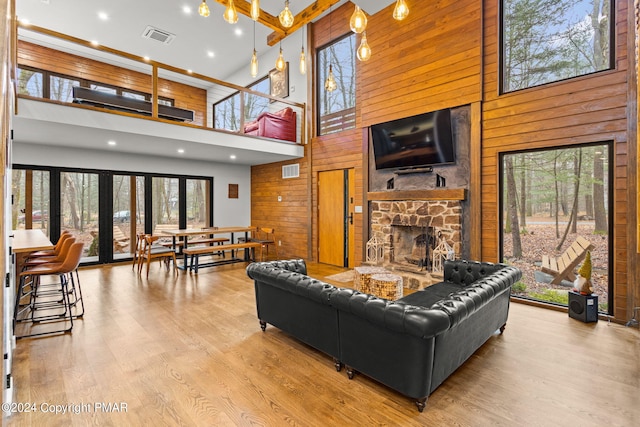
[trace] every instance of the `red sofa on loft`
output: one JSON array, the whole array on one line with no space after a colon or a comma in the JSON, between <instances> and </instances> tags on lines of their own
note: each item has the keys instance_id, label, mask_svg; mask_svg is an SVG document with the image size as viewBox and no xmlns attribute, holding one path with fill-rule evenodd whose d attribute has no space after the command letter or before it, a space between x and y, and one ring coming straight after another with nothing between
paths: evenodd
<instances>
[{"instance_id":1,"label":"red sofa on loft","mask_svg":"<svg viewBox=\"0 0 640 427\"><path fill-rule=\"evenodd\" d=\"M264 137L294 142L296 142L296 113L291 107L287 107L274 113L268 112L261 113L256 120L249 122L244 125L244 134Z\"/></svg>"}]
</instances>

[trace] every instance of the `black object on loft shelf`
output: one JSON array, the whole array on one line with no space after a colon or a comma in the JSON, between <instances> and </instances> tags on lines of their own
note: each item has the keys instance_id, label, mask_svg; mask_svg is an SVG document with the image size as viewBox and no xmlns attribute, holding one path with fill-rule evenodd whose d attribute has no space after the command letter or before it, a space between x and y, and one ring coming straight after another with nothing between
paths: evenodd
<instances>
[{"instance_id":1,"label":"black object on loft shelf","mask_svg":"<svg viewBox=\"0 0 640 427\"><path fill-rule=\"evenodd\" d=\"M75 86L73 90L74 103L84 104L127 112L132 112L148 116L152 115L152 105L149 101L137 99L83 87ZM165 105L158 103L158 117L169 120L184 121L193 121L195 115L193 111Z\"/></svg>"}]
</instances>

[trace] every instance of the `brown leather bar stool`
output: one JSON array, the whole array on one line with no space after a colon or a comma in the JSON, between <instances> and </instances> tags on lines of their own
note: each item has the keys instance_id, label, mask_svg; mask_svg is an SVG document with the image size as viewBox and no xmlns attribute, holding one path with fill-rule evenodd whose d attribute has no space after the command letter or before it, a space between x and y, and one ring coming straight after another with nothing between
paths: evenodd
<instances>
[{"instance_id":1,"label":"brown leather bar stool","mask_svg":"<svg viewBox=\"0 0 640 427\"><path fill-rule=\"evenodd\" d=\"M16 295L13 324L15 338L21 338L68 332L72 330L74 317L80 317L72 311L82 299L74 293L76 285L79 289L79 279L77 272L83 250L84 243L72 243L63 262L53 262L32 266L19 274L19 284ZM36 325L53 322L64 322L64 327L33 332L34 328L38 329ZM21 323L32 323L29 332L21 335L17 333L17 326ZM47 276L57 277L53 282L44 284L43 279ZM28 298L28 303L23 303L24 298ZM75 295L72 303L70 295ZM76 278L72 277L75 270ZM70 289L70 281L73 287Z\"/></svg>"}]
</instances>

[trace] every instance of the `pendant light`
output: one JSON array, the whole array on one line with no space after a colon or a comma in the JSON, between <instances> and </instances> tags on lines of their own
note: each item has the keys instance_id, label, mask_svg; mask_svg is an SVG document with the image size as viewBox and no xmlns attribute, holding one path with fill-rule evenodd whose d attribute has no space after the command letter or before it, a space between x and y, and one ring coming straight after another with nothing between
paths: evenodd
<instances>
[{"instance_id":1,"label":"pendant light","mask_svg":"<svg viewBox=\"0 0 640 427\"><path fill-rule=\"evenodd\" d=\"M365 14L359 6L355 5L354 11L350 19L350 29L355 33L361 34L366 28L367 22L367 18Z\"/></svg>"},{"instance_id":2,"label":"pendant light","mask_svg":"<svg viewBox=\"0 0 640 427\"><path fill-rule=\"evenodd\" d=\"M283 10L279 15L279 20L281 24L284 28L289 28L293 25L294 21L294 17L289 8L289 0L285 0L285 6Z\"/></svg>"},{"instance_id":3,"label":"pendant light","mask_svg":"<svg viewBox=\"0 0 640 427\"><path fill-rule=\"evenodd\" d=\"M281 41L280 44L280 49L278 58L277 58L275 66L278 71L284 71L286 66L286 64L283 57L283 53L281 45Z\"/></svg>"},{"instance_id":4,"label":"pendant light","mask_svg":"<svg viewBox=\"0 0 640 427\"><path fill-rule=\"evenodd\" d=\"M393 18L399 21L403 20L407 17L409 13L409 9L407 4L405 0L397 0L394 9L393 14Z\"/></svg>"},{"instance_id":5,"label":"pendant light","mask_svg":"<svg viewBox=\"0 0 640 427\"><path fill-rule=\"evenodd\" d=\"M198 12L200 16L207 17L210 15L210 11L208 5L206 4L206 0L203 0L198 9Z\"/></svg>"},{"instance_id":6,"label":"pendant light","mask_svg":"<svg viewBox=\"0 0 640 427\"><path fill-rule=\"evenodd\" d=\"M357 50L357 56L359 60L363 62L369 60L371 57L371 49L367 42L366 32L365 30L362 34L361 42Z\"/></svg>"},{"instance_id":7,"label":"pendant light","mask_svg":"<svg viewBox=\"0 0 640 427\"><path fill-rule=\"evenodd\" d=\"M304 49L304 29L302 32L302 44L300 57L299 64L299 69L301 74L304 75L306 74L307 65L306 64L306 57Z\"/></svg>"},{"instance_id":8,"label":"pendant light","mask_svg":"<svg viewBox=\"0 0 640 427\"><path fill-rule=\"evenodd\" d=\"M250 13L251 18L256 22L259 18L260 14L260 4L259 0L251 0Z\"/></svg>"},{"instance_id":9,"label":"pendant light","mask_svg":"<svg viewBox=\"0 0 640 427\"><path fill-rule=\"evenodd\" d=\"M238 15L233 0L229 0L227 7L223 15L225 21L231 24L235 24L238 20Z\"/></svg>"},{"instance_id":10,"label":"pendant light","mask_svg":"<svg viewBox=\"0 0 640 427\"><path fill-rule=\"evenodd\" d=\"M257 52L255 46L255 20L254 22L253 35L254 45L253 52L250 64L250 73L252 78L256 77L258 73L258 65Z\"/></svg>"},{"instance_id":11,"label":"pendant light","mask_svg":"<svg viewBox=\"0 0 640 427\"><path fill-rule=\"evenodd\" d=\"M333 74L331 61L329 61L329 68L327 77L324 84L325 89L327 92L331 92L337 89L337 84L336 82ZM330 6L330 15L329 13L330 21L330 32L329 39L331 39L332 35L332 15L331 4Z\"/></svg>"}]
</instances>

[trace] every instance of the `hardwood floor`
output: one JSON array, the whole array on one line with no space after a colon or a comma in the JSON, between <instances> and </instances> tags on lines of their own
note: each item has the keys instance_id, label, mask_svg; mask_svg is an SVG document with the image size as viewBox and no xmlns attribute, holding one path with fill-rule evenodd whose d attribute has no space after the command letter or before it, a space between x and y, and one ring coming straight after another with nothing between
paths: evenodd
<instances>
[{"instance_id":1,"label":"hardwood floor","mask_svg":"<svg viewBox=\"0 0 640 427\"><path fill-rule=\"evenodd\" d=\"M344 371L336 373L331 359L270 326L262 333L256 317L253 285L244 272L244 264L202 269L198 275L181 272L177 277L154 264L148 280L132 271L130 265L85 269L80 271L86 306L85 318L77 321L71 334L19 340L14 355L15 402L33 402L37 412L15 414L2 423L9 426L161 425L204 426L341 426L346 425L455 426L627 426L640 425L640 331L604 321L588 325L570 318L565 313L512 303L506 333L494 336L430 396L424 413L419 413L411 400L359 374L351 382ZM343 270L333 267L310 263L309 273L318 279ZM105 411L106 404L117 404L121 412ZM44 413L56 409L66 408L67 414Z\"/></svg>"}]
</instances>

